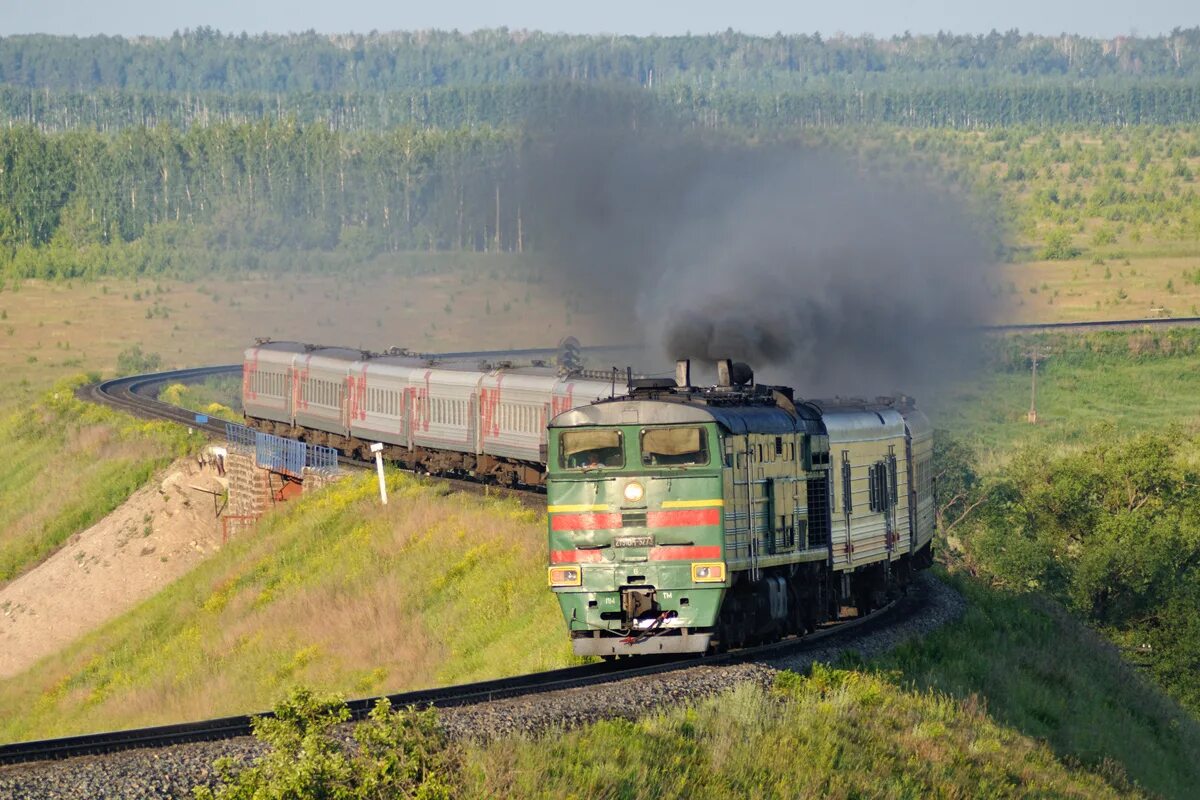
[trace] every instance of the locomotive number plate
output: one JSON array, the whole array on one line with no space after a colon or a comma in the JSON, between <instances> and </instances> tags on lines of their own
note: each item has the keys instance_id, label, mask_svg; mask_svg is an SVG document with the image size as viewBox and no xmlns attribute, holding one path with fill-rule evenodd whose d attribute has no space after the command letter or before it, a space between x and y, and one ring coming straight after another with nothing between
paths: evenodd
<instances>
[{"instance_id":1,"label":"locomotive number plate","mask_svg":"<svg viewBox=\"0 0 1200 800\"><path fill-rule=\"evenodd\" d=\"M646 535L642 536L623 536L614 538L614 547L652 547L654 544L653 536Z\"/></svg>"}]
</instances>

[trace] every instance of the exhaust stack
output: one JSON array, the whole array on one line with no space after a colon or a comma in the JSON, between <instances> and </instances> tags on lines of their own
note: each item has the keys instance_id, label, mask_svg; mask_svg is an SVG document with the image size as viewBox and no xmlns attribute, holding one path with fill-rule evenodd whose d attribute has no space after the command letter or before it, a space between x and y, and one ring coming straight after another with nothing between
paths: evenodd
<instances>
[{"instance_id":1,"label":"exhaust stack","mask_svg":"<svg viewBox=\"0 0 1200 800\"><path fill-rule=\"evenodd\" d=\"M752 384L754 379L753 372L749 365L743 362L735 362L729 359L722 359L717 361L717 371L718 377L717 384L719 388L729 389Z\"/></svg>"},{"instance_id":2,"label":"exhaust stack","mask_svg":"<svg viewBox=\"0 0 1200 800\"><path fill-rule=\"evenodd\" d=\"M718 387L723 388L732 388L731 378L732 368L732 361L729 359L722 359L717 361L717 373L718 377L717 382Z\"/></svg>"},{"instance_id":3,"label":"exhaust stack","mask_svg":"<svg viewBox=\"0 0 1200 800\"><path fill-rule=\"evenodd\" d=\"M676 368L675 381L678 388L687 389L691 388L691 380L690 359L681 359L676 362Z\"/></svg>"}]
</instances>

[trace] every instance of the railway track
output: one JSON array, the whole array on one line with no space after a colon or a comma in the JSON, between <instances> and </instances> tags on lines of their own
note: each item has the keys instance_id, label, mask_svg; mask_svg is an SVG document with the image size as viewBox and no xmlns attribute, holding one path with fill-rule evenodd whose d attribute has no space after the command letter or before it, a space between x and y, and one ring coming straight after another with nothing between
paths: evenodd
<instances>
[{"instance_id":1,"label":"railway track","mask_svg":"<svg viewBox=\"0 0 1200 800\"><path fill-rule=\"evenodd\" d=\"M699 665L718 665L759 660L819 646L827 639L854 630L864 632L891 623L898 613L914 614L921 602L909 595L866 617L839 622L808 636L712 656L648 660L644 659L594 664L489 681L385 696L394 706L430 706L440 708L474 705L634 678L646 677ZM252 717L247 715L146 728L0 745L0 765L60 759L146 748L159 748L192 742L224 740L250 735ZM242 365L232 364L126 377L79 388L80 397L108 405L142 417L169 420L224 437L224 422L198 421L196 413L159 401L155 395L164 383L191 382L217 375L239 373ZM992 326L985 329L989 332L1025 332L1200 325L1200 317L1148 319ZM447 480L454 487L473 492L508 491L538 503L544 502L539 494L499 489L467 481ZM353 700L349 704L353 720L365 717L380 697ZM351 466L370 466L356 460L343 458L342 462Z\"/></svg>"},{"instance_id":2,"label":"railway track","mask_svg":"<svg viewBox=\"0 0 1200 800\"><path fill-rule=\"evenodd\" d=\"M82 399L111 407L142 418L172 421L223 439L226 435L225 420L199 421L197 412L157 400L157 394L165 384L190 383L216 376L241 374L242 364L229 364L123 377L84 386L77 389L76 395ZM544 493L515 489L455 478L423 476L458 491L479 494L513 497L530 506L544 505ZM339 465L360 469L374 469L374 463L339 455Z\"/></svg>"},{"instance_id":3,"label":"railway track","mask_svg":"<svg viewBox=\"0 0 1200 800\"><path fill-rule=\"evenodd\" d=\"M864 634L918 612L923 601L919 591L905 595L865 617L835 623L806 636L715 655L630 659L592 664L487 681L383 696L396 708L411 706L445 708L476 705L635 678L649 677L696 666L718 666L765 660L824 646L828 639L854 631ZM250 735L252 716L272 716L271 711L256 715L235 716L185 723L0 745L0 766L105 754L138 749L162 748L186 743L227 740ZM352 720L363 720L381 697L369 697L348 702Z\"/></svg>"},{"instance_id":4,"label":"railway track","mask_svg":"<svg viewBox=\"0 0 1200 800\"><path fill-rule=\"evenodd\" d=\"M983 331L991 333L1010 333L1085 330L1110 330L1133 329L1149 327L1200 327L1200 316L1179 317L1140 318L1117 320L1102 320L1052 323L1030 323L982 326Z\"/></svg>"},{"instance_id":5,"label":"railway track","mask_svg":"<svg viewBox=\"0 0 1200 800\"><path fill-rule=\"evenodd\" d=\"M196 412L157 400L157 392L166 383L189 383L215 376L229 374L241 374L242 364L229 364L123 377L80 387L75 394L82 399L109 406L142 418L169 420L221 436L225 435L224 420L198 422Z\"/></svg>"}]
</instances>

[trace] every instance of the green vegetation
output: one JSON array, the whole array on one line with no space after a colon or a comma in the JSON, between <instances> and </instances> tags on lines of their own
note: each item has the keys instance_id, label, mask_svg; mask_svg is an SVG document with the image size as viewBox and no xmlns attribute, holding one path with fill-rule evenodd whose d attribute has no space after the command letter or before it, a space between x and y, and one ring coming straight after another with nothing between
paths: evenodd
<instances>
[{"instance_id":1,"label":"green vegetation","mask_svg":"<svg viewBox=\"0 0 1200 800\"><path fill-rule=\"evenodd\" d=\"M135 344L120 352L117 358L117 373L122 376L150 373L158 371L163 368L162 358L156 353L144 353L140 345Z\"/></svg>"},{"instance_id":2,"label":"green vegetation","mask_svg":"<svg viewBox=\"0 0 1200 800\"><path fill-rule=\"evenodd\" d=\"M0 583L7 582L50 555L72 535L103 518L151 478L155 471L199 444L199 440L174 425L141 421L76 399L74 389L96 376L62 382L32 406L0 416Z\"/></svg>"},{"instance_id":3,"label":"green vegetation","mask_svg":"<svg viewBox=\"0 0 1200 800\"><path fill-rule=\"evenodd\" d=\"M140 606L40 662L26 674L0 683L0 706L29 711L0 718L0 742L201 718L267 708L297 683L355 695L420 688L554 668L574 662L556 602L545 586L545 517L512 501L448 494L444 487L389 473L389 506L379 506L375 475L363 473L298 500L264 519L251 531L235 534L221 552Z\"/></svg>"},{"instance_id":4,"label":"green vegetation","mask_svg":"<svg viewBox=\"0 0 1200 800\"><path fill-rule=\"evenodd\" d=\"M676 37L576 36L498 29L467 33L426 31L374 34L225 35L203 28L160 39L152 38L19 36L0 38L0 119L52 129L156 125L206 125L210 119L252 120L283 115L357 131L404 125L459 127L475 124L520 124L585 88L607 92L634 90L693 124L769 129L807 125L884 124L973 127L1016 124L1189 122L1196 120L1195 76L1200 75L1200 29L1176 30L1163 36L1103 40L1071 35L1046 36L994 31L986 35L903 35L887 39L813 34L761 37L733 33Z\"/></svg>"},{"instance_id":5,"label":"green vegetation","mask_svg":"<svg viewBox=\"0 0 1200 800\"><path fill-rule=\"evenodd\" d=\"M1092 442L1099 434L1109 438L1145 431L1161 431L1175 425L1187 432L1200 431L1200 408L1193 399L1200 394L1200 331L1183 327L1156 331L1023 335L995 340L987 362L975 378L919 401L938 423L976 452L985 471L1003 464L1020 448L1059 452ZM1039 357L1037 393L1038 424L1032 425L1025 420L1030 404L1032 354L1036 348Z\"/></svg>"},{"instance_id":6,"label":"green vegetation","mask_svg":"<svg viewBox=\"0 0 1200 800\"><path fill-rule=\"evenodd\" d=\"M784 673L771 693L749 685L693 705L635 721L606 721L564 734L531 740L507 740L468 752L463 796L543 798L600 797L662 798L825 797L997 797L1060 796L1115 797L1123 795L1094 774L1064 766L1042 745L994 722L978 704L972 707L938 694L906 691L875 675L817 667L810 678Z\"/></svg>"},{"instance_id":7,"label":"green vegetation","mask_svg":"<svg viewBox=\"0 0 1200 800\"><path fill-rule=\"evenodd\" d=\"M310 690L298 688L274 708L274 716L253 718L254 735L269 746L268 753L248 769L240 769L232 759L221 759L215 764L222 781L215 792L205 786L195 789L196 800L253 800L264 797L362 799L383 798L433 800L449 800L452 796L447 780L448 752L444 734L438 725L436 711L408 709L393 712L387 700L379 700L366 721L356 726L353 737L357 746L351 754L332 734L333 727L349 719L349 710L338 697L316 697Z\"/></svg>"},{"instance_id":8,"label":"green vegetation","mask_svg":"<svg viewBox=\"0 0 1200 800\"><path fill-rule=\"evenodd\" d=\"M1200 458L1200 412L1193 399L1200 390L1200 333L1186 329L1153 332L1013 337L996 343L992 370L978 385L939 399L938 420L962 440L941 442L943 519L952 545L973 572L1005 590L1051 596L1120 645L1145 672L1193 711L1200 711L1200 598L1194 590L1200 583L1200 517L1196 517L1198 478L1195 465ZM1030 356L1035 346L1040 354L1037 426L1027 424Z\"/></svg>"},{"instance_id":9,"label":"green vegetation","mask_svg":"<svg viewBox=\"0 0 1200 800\"><path fill-rule=\"evenodd\" d=\"M1188 797L1200 774L1200 726L1123 664L1118 654L1050 603L994 591L961 574L950 581L972 601L965 618L874 662L850 659L839 668L817 664L807 676L782 672L771 691L750 685L634 721L612 720L532 737L504 737L485 743L447 743L413 720L398 748L399 757L411 761L414 750L439 767L425 770L455 797L836 797L1018 797L1039 796L1116 797L1141 796ZM274 752L259 766L235 778L227 767L227 781L264 788L312 774L303 755L295 767ZM369 763L356 768L354 781L337 774L327 785L364 784L377 769ZM328 741L310 746L306 753L321 753L338 746ZM297 703L288 700L281 707L290 721Z\"/></svg>"},{"instance_id":10,"label":"green vegetation","mask_svg":"<svg viewBox=\"0 0 1200 800\"><path fill-rule=\"evenodd\" d=\"M1200 776L1200 725L1137 675L1112 648L1047 601L998 592L961 574L950 580L972 603L963 619L868 663L851 657L838 670L818 665L808 677L783 674L772 694L750 687L634 722L610 721L558 736L506 740L466 749L466 796L570 797L575 796L681 797L806 796L1137 796L1145 792L1180 798L1190 797Z\"/></svg>"},{"instance_id":11,"label":"green vegetation","mask_svg":"<svg viewBox=\"0 0 1200 800\"><path fill-rule=\"evenodd\" d=\"M956 529L970 565L1002 587L1047 593L1133 650L1143 650L1137 658L1160 683L1192 709L1200 712L1200 593L1200 475L1194 466L1200 459L1200 437L1188 437L1173 429L1131 436L1117 435L1115 425L1096 429L1092 443L1062 454L1048 454L1041 448L1020 449L1003 470L985 480L980 490L983 500L970 519Z\"/></svg>"},{"instance_id":12,"label":"green vegetation","mask_svg":"<svg viewBox=\"0 0 1200 800\"><path fill-rule=\"evenodd\" d=\"M1200 775L1200 723L1149 682L1111 645L1042 594L993 588L989 579L974 578L957 563L948 581L970 601L964 618L865 665L851 658L842 666L874 672L904 688L948 694L969 708L982 705L993 720L1046 744L1066 763L1079 764L1102 775L1118 788L1130 782L1167 797L1189 798Z\"/></svg>"},{"instance_id":13,"label":"green vegetation","mask_svg":"<svg viewBox=\"0 0 1200 800\"><path fill-rule=\"evenodd\" d=\"M324 126L264 121L237 125L222 123L182 131L167 127L49 134L25 126L0 130L0 162L13 164L0 173L0 273L13 279L228 273L352 269L384 252L465 251L514 254L536 250L549 233L514 164L528 156L526 132L518 128L395 128L381 133L339 134ZM886 170L911 171L915 162L933 171L938 180L985 204L986 217L1000 219L1006 228L996 250L1016 260L1036 257L1063 262L1085 255L1123 274L1137 272L1128 259L1200 257L1200 195L1193 185L1200 168L1200 132L1193 127L1146 127L1127 129L1082 128L1054 132L1008 127L986 133L888 128L793 131L785 137L798 145L832 147ZM1182 261L1157 283L1159 302L1186 286L1200 262ZM143 311L148 318L169 317L173 309L157 302ZM712 134L714 141L751 140L727 129Z\"/></svg>"},{"instance_id":14,"label":"green vegetation","mask_svg":"<svg viewBox=\"0 0 1200 800\"><path fill-rule=\"evenodd\" d=\"M188 385L182 384L172 384L163 388L158 397L161 401L202 413L212 417L240 423L244 420L241 410L241 390L242 386L240 376L233 375L208 378L201 382Z\"/></svg>"}]
</instances>

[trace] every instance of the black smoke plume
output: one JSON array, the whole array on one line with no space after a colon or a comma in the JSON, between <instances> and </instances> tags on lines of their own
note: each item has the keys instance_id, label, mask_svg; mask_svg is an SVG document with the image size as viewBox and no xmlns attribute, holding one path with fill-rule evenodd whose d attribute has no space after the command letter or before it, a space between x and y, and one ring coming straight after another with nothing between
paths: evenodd
<instances>
[{"instance_id":1,"label":"black smoke plume","mask_svg":"<svg viewBox=\"0 0 1200 800\"><path fill-rule=\"evenodd\" d=\"M591 305L603 305L615 321L611 335L628 340L633 331L664 359L689 357L706 363L727 357L752 363L762 380L793 384L802 395L928 391L943 380L962 377L976 359L977 326L990 322L993 304L984 279L990 259L979 225L964 211L962 199L911 169L904 180L875 173L837 151L781 145L755 146L709 141L698 135L670 132L660 121L640 125L627 118L614 124L558 124L526 156L527 202L540 222L537 235L553 268L562 269Z\"/></svg>"}]
</instances>

